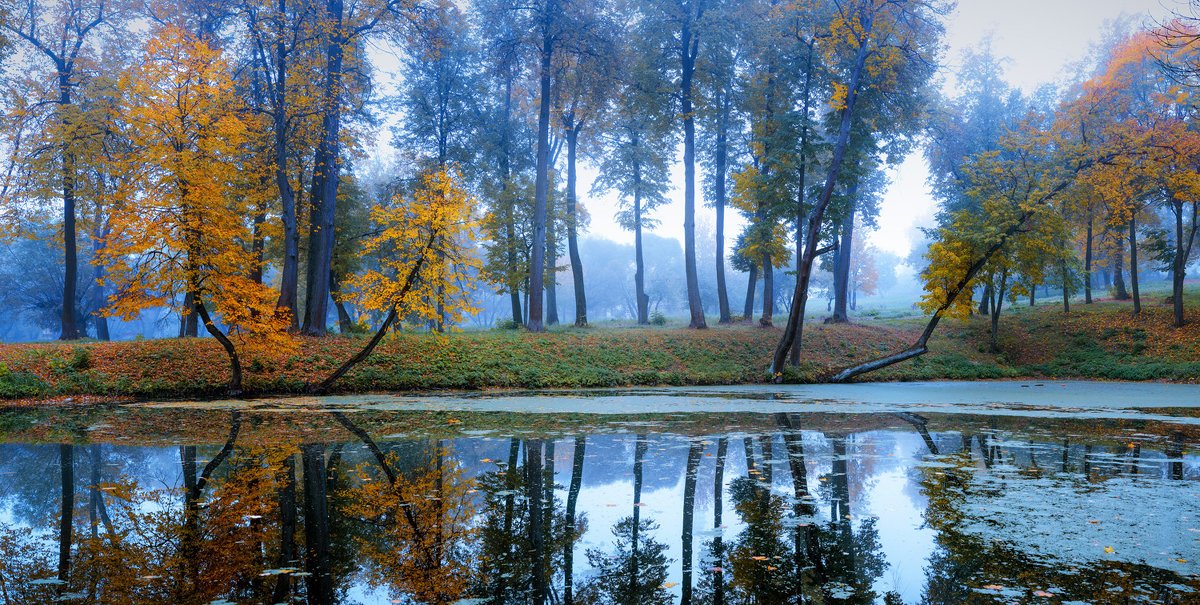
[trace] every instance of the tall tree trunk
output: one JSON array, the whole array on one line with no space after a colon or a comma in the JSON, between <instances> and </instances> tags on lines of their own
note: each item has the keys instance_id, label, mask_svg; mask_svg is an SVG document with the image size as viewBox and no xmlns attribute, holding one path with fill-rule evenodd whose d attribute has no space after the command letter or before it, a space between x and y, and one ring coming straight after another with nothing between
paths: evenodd
<instances>
[{"instance_id":1,"label":"tall tree trunk","mask_svg":"<svg viewBox=\"0 0 1200 605\"><path fill-rule=\"evenodd\" d=\"M845 220L842 226L834 278L834 307L831 319L836 323L848 322L847 304L849 285L850 268L852 257L852 246L856 204L857 181L848 190L851 206L849 215Z\"/></svg>"},{"instance_id":2,"label":"tall tree trunk","mask_svg":"<svg viewBox=\"0 0 1200 605\"><path fill-rule=\"evenodd\" d=\"M870 44L865 40L870 37L873 26L873 15L861 23L860 44L847 90L846 105L842 109L838 138L834 148L824 188L809 218L805 238L804 254L798 261L798 277L788 321L772 360L771 373L773 380L782 381L784 363L793 346L794 341L802 338L803 321L813 263L818 255L817 245L823 216L833 192L849 140L849 132L859 84L868 54Z\"/></svg>"},{"instance_id":3,"label":"tall tree trunk","mask_svg":"<svg viewBox=\"0 0 1200 605\"><path fill-rule=\"evenodd\" d=\"M1136 214L1130 218L1129 227L1130 272L1130 284L1132 291L1132 296L1134 307L1134 315L1139 314L1141 310L1141 304L1139 287L1137 249L1136 224Z\"/></svg>"},{"instance_id":4,"label":"tall tree trunk","mask_svg":"<svg viewBox=\"0 0 1200 605\"><path fill-rule=\"evenodd\" d=\"M768 253L763 253L762 258L764 278L763 301L762 305L763 313L760 319L760 325L765 327L773 325L774 298L775 298L774 281L774 275L772 261Z\"/></svg>"},{"instance_id":5,"label":"tall tree trunk","mask_svg":"<svg viewBox=\"0 0 1200 605\"><path fill-rule=\"evenodd\" d=\"M539 81L540 88L539 105L532 248L528 291L530 291L527 328L531 332L543 332L543 269L546 253L546 226L547 212L550 144L549 139L552 61L554 38L550 27L557 18L557 0L548 0L542 18Z\"/></svg>"},{"instance_id":6,"label":"tall tree trunk","mask_svg":"<svg viewBox=\"0 0 1200 605\"><path fill-rule=\"evenodd\" d=\"M689 327L697 329L707 328L699 289L696 259L695 230L695 134L693 100L693 78L699 41L691 29L693 23L690 15L686 15L681 33L681 81L681 112L684 129L684 241L685 270L690 318ZM700 19L701 15L697 13L696 20Z\"/></svg>"},{"instance_id":7,"label":"tall tree trunk","mask_svg":"<svg viewBox=\"0 0 1200 605\"><path fill-rule=\"evenodd\" d=\"M724 215L726 199L726 179L728 156L728 126L729 114L732 110L728 90L722 90L720 102L721 114L718 118L714 155L714 205L716 214L715 225L716 281L718 293L719 317L719 324L727 324L732 322L730 307L726 284L724 249Z\"/></svg>"},{"instance_id":8,"label":"tall tree trunk","mask_svg":"<svg viewBox=\"0 0 1200 605\"><path fill-rule=\"evenodd\" d=\"M297 200L289 179L287 139L288 123L286 112L290 104L287 97L287 57L284 32L277 30L275 73L272 90L275 168L275 180L280 199L283 230L283 260L280 277L280 295L276 304L277 312L288 314L290 330L294 331L299 327L298 300L299 234L297 218ZM287 0L278 0L276 18L281 31L286 20Z\"/></svg>"},{"instance_id":9,"label":"tall tree trunk","mask_svg":"<svg viewBox=\"0 0 1200 605\"><path fill-rule=\"evenodd\" d=\"M568 250L572 271L575 302L575 316L574 325L580 327L587 326L587 307L581 259L578 244L578 228L576 159L578 136L583 124L575 123L567 131L567 209L566 213L568 236Z\"/></svg>"},{"instance_id":10,"label":"tall tree trunk","mask_svg":"<svg viewBox=\"0 0 1200 605\"><path fill-rule=\"evenodd\" d=\"M643 254L640 186L634 191L634 219L635 241L635 292L637 311L637 324L646 326L649 322L648 311L648 297L645 293L645 266ZM639 182L639 167L637 162L634 162L635 182Z\"/></svg>"},{"instance_id":11,"label":"tall tree trunk","mask_svg":"<svg viewBox=\"0 0 1200 605\"><path fill-rule=\"evenodd\" d=\"M797 171L797 202L795 218L795 257L798 268L803 255L804 246L803 237L803 229L806 214L805 205L806 180L807 172L807 153L810 130L811 92L811 85L813 73L813 57L815 49L815 38L809 40L806 64L805 79L802 96L802 120L800 144L799 165ZM789 363L792 367L799 367L801 352L801 339L797 338L792 341L791 349L788 355ZM797 287L801 276L797 270Z\"/></svg>"},{"instance_id":12,"label":"tall tree trunk","mask_svg":"<svg viewBox=\"0 0 1200 605\"><path fill-rule=\"evenodd\" d=\"M305 548L305 571L309 574L306 579L310 605L333 605L334 593L330 556L330 536L325 457L325 445L320 443L309 443L301 446L303 464Z\"/></svg>"},{"instance_id":13,"label":"tall tree trunk","mask_svg":"<svg viewBox=\"0 0 1200 605\"><path fill-rule=\"evenodd\" d=\"M329 279L334 244L336 204L340 180L340 108L344 52L346 41L343 29L343 0L327 0L324 23L328 30L327 61L322 112L322 138L319 142L314 169L314 184L320 187L314 189L313 210L314 220L310 228L309 263L305 321L302 329L307 335L324 336L327 332L327 314L330 289Z\"/></svg>"},{"instance_id":14,"label":"tall tree trunk","mask_svg":"<svg viewBox=\"0 0 1200 605\"><path fill-rule=\"evenodd\" d=\"M63 208L64 266L64 281L61 318L61 340L73 340L80 337L76 315L76 294L78 278L77 240L76 227L76 158L68 140L61 143L62 162L61 181ZM59 102L60 119L63 130L69 132L71 128L69 114L65 109L73 103L70 95L73 66L69 66L64 60L58 58Z\"/></svg>"},{"instance_id":15,"label":"tall tree trunk","mask_svg":"<svg viewBox=\"0 0 1200 605\"><path fill-rule=\"evenodd\" d=\"M1093 277L1092 273L1093 247L1093 217L1089 216L1086 227L1084 278L1085 304L1093 304L1092 293L1092 281Z\"/></svg>"},{"instance_id":16,"label":"tall tree trunk","mask_svg":"<svg viewBox=\"0 0 1200 605\"><path fill-rule=\"evenodd\" d=\"M582 471L585 458L586 435L577 435L574 441L574 447L571 480L569 487L566 508L566 533L564 560L564 586L563 601L564 605L573 605L574 601L573 592L573 555L577 538L576 531L576 509L582 482Z\"/></svg>"},{"instance_id":17,"label":"tall tree trunk","mask_svg":"<svg viewBox=\"0 0 1200 605\"><path fill-rule=\"evenodd\" d=\"M703 447L702 441L694 439L690 443L686 464L682 519L682 549L681 553L682 565L682 572L681 605L692 605L693 559L693 528L695 508L697 475Z\"/></svg>"},{"instance_id":18,"label":"tall tree trunk","mask_svg":"<svg viewBox=\"0 0 1200 605\"><path fill-rule=\"evenodd\" d=\"M752 264L748 279L747 291L745 300L743 316L747 320L752 319L753 315L754 298L756 292L758 277L758 264Z\"/></svg>"}]
</instances>

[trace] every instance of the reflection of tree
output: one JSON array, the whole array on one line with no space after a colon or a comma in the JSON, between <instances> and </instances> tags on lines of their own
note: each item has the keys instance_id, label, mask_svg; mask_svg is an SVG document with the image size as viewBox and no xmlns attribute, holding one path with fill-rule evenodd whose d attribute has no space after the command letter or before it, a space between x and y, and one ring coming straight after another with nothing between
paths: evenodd
<instances>
[{"instance_id":1,"label":"reflection of tree","mask_svg":"<svg viewBox=\"0 0 1200 605\"><path fill-rule=\"evenodd\" d=\"M574 544L577 538L576 531L576 510L579 494L582 484L582 472L585 456L586 438L583 434L575 437L573 452L572 470L566 509L564 566L564 591L563 604L568 605L573 605L574 601L573 594L574 588L573 584Z\"/></svg>"},{"instance_id":2,"label":"reflection of tree","mask_svg":"<svg viewBox=\"0 0 1200 605\"><path fill-rule=\"evenodd\" d=\"M371 585L385 587L397 596L406 595L419 602L437 604L450 603L462 599L472 584L475 567L470 546L475 534L470 493L475 483L463 476L462 466L455 458L448 459L440 443L435 444L431 453L434 463L402 472L397 471L397 455L384 453L367 433L342 414L335 412L335 417L364 443L383 476L382 482L367 466L359 467L346 488L342 512L374 526L375 535L356 537L356 543ZM324 466L318 473L324 476Z\"/></svg>"},{"instance_id":3,"label":"reflection of tree","mask_svg":"<svg viewBox=\"0 0 1200 605\"><path fill-rule=\"evenodd\" d=\"M704 544L704 551L701 558L701 579L697 588L697 602L715 605L724 605L727 591L731 588L724 571L726 548L721 534L723 513L724 471L728 447L728 437L718 438L713 485L714 514L713 527L715 536Z\"/></svg>"},{"instance_id":4,"label":"reflection of tree","mask_svg":"<svg viewBox=\"0 0 1200 605\"><path fill-rule=\"evenodd\" d=\"M682 570L681 605L691 605L692 601L693 577L693 527L696 497L696 489L698 469L703 447L702 441L691 439L685 467L685 483L683 500L682 531L682 550L681 554Z\"/></svg>"},{"instance_id":5,"label":"reflection of tree","mask_svg":"<svg viewBox=\"0 0 1200 605\"><path fill-rule=\"evenodd\" d=\"M635 440L633 474L633 501L632 514L620 520L612 530L615 540L613 554L608 554L598 549L588 549L587 556L590 564L597 572L581 590L581 600L588 603L630 605L669 603L672 599L663 586L667 576L666 546L647 534L659 527L656 522L641 518L641 496L644 480L643 465L648 446L646 434L638 434Z\"/></svg>"},{"instance_id":6,"label":"reflection of tree","mask_svg":"<svg viewBox=\"0 0 1200 605\"><path fill-rule=\"evenodd\" d=\"M886 563L882 557L874 517L862 520L857 531L853 529L847 468L846 436L834 435L831 439L833 447L832 469L827 482L830 488L831 516L829 524L822 529L822 554L828 583L835 583L850 588L853 594L838 601L846 603L874 603L876 596L872 589L875 579L882 575Z\"/></svg>"},{"instance_id":7,"label":"reflection of tree","mask_svg":"<svg viewBox=\"0 0 1200 605\"><path fill-rule=\"evenodd\" d=\"M478 571L471 594L495 604L535 602L539 594L547 601L555 602L559 600L552 590L551 571L564 568L572 546L583 532L585 523L574 513L582 478L583 451L582 440L577 440L571 490L566 511L554 494L553 471L553 447L541 440L525 440L511 439L508 462L498 464L497 470L484 473L476 478L476 486L483 495L479 541ZM564 592L563 601L575 598L573 585L570 593ZM564 574L566 581L573 581L569 571Z\"/></svg>"}]
</instances>

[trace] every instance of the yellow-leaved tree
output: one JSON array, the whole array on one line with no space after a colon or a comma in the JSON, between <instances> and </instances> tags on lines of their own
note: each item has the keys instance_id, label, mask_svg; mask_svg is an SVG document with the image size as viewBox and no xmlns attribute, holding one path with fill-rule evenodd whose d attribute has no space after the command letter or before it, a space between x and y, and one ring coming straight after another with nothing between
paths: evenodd
<instances>
[{"instance_id":1,"label":"yellow-leaved tree","mask_svg":"<svg viewBox=\"0 0 1200 605\"><path fill-rule=\"evenodd\" d=\"M430 322L444 318L449 325L460 324L467 315L476 311L467 295L474 288L474 280L480 269L480 262L475 252L474 240L477 221L473 211L478 202L469 193L457 169L449 166L428 171L419 177L417 186L409 197L396 195L390 205L373 207L371 217L379 234L363 244L364 253L378 256L379 265L351 279L346 296L365 311L387 314L374 336L361 351L341 366L313 390L323 392L355 365L368 356L398 319L410 318L418 322Z\"/></svg>"},{"instance_id":2,"label":"yellow-leaved tree","mask_svg":"<svg viewBox=\"0 0 1200 605\"><path fill-rule=\"evenodd\" d=\"M137 175L115 193L111 208L111 230L101 255L109 270L106 281L112 293L105 313L129 319L149 307L170 306L182 314L197 313L207 330L224 348L231 362L230 392L237 394L243 389L240 356L291 347L291 339L284 331L288 319L275 314L275 292L252 279L259 261L252 252L251 197L232 190L246 182L240 162L253 123L235 97L228 66L218 50L175 26L165 26L156 31L144 46L141 60L121 79L130 150L114 160L126 174Z\"/></svg>"}]
</instances>

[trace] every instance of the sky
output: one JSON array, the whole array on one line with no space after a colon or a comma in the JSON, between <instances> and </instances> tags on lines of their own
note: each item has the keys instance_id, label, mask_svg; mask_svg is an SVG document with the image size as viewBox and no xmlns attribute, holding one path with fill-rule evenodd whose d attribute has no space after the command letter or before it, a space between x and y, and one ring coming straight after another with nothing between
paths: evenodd
<instances>
[{"instance_id":1,"label":"sky","mask_svg":"<svg viewBox=\"0 0 1200 605\"><path fill-rule=\"evenodd\" d=\"M1010 84L1030 93L1042 84L1068 81L1068 66L1085 58L1091 44L1101 38L1105 23L1126 13L1147 24L1162 20L1178 5L1171 0L961 0L954 11L947 16L945 44L941 73L943 94L953 94L953 76L963 50L973 47L991 34L993 54L1005 58L1004 75ZM882 250L906 257L921 239L920 228L933 226L935 204L926 186L928 171L919 147L901 163L889 169L890 184L883 198L877 229L868 235L867 241ZM580 194L591 215L591 234L623 242L632 242L632 233L619 228L614 218L617 208L616 196L594 197L587 193L596 172L591 166L580 168ZM683 239L683 169L680 161L675 167L672 179L676 186L670 195L671 203L656 210L661 225L652 231L660 235ZM726 238L735 237L742 225L735 211L727 211ZM713 210L704 207L697 199L698 222L712 222ZM698 199L701 194L698 174Z\"/></svg>"}]
</instances>

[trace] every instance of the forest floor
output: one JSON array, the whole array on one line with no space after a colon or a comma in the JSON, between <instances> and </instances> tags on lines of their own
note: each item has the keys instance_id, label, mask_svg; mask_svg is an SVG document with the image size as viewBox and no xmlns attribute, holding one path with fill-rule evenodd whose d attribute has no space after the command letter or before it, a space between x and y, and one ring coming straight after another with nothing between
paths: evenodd
<instances>
[{"instance_id":1,"label":"forest floor","mask_svg":"<svg viewBox=\"0 0 1200 605\"><path fill-rule=\"evenodd\" d=\"M781 329L744 322L697 331L670 324L660 327L556 327L544 335L515 330L488 330L441 335L399 333L386 338L371 356L335 385L335 392L356 392L511 388L519 389L762 383ZM959 380L1037 377L1200 382L1200 295L1187 296L1187 326L1174 329L1165 293L1156 290L1143 295L1143 312L1133 317L1131 303L1100 299L1090 306L1074 300L1069 315L1052 299L1030 308L1025 302L1005 309L1000 319L999 352L990 352L988 321L984 316L942 321L924 356L860 377L864 380ZM97 342L0 344L0 400L172 399L219 396L224 393L230 367L222 349L211 338ZM787 373L788 382L818 382L835 370L904 348L914 341L927 321L919 317L861 317L848 324L806 323L801 367ZM365 344L365 337L338 336L321 339L297 337L295 349L244 360L246 391L255 395L299 393L323 378Z\"/></svg>"}]
</instances>

